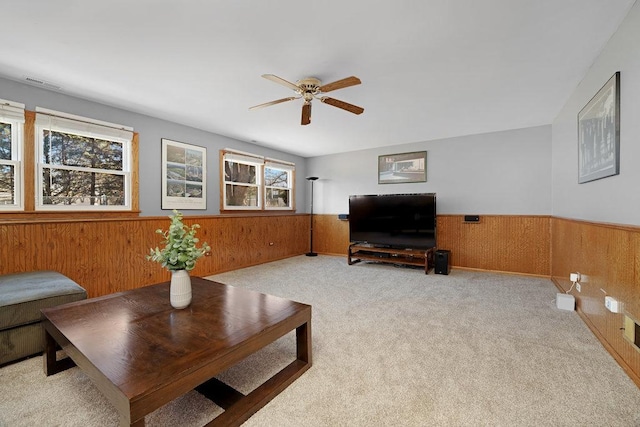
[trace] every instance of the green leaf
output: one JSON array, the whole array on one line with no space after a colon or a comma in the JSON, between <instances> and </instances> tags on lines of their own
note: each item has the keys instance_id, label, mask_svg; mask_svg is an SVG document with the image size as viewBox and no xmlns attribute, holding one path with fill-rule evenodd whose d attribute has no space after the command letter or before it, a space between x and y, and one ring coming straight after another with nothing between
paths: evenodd
<instances>
[{"instance_id":1,"label":"green leaf","mask_svg":"<svg viewBox=\"0 0 640 427\"><path fill-rule=\"evenodd\" d=\"M158 247L150 249L147 259L159 263L170 270L176 270L183 269L190 270L194 268L197 259L203 256L207 252L212 249L205 241L200 248L196 247L199 240L195 237L196 233L196 229L200 228L200 224L194 224L190 227L185 225L182 220L183 216L179 211L174 210L173 215L169 216L171 222L167 232L160 229L156 230L156 234L162 234L164 247L161 251Z\"/></svg>"}]
</instances>

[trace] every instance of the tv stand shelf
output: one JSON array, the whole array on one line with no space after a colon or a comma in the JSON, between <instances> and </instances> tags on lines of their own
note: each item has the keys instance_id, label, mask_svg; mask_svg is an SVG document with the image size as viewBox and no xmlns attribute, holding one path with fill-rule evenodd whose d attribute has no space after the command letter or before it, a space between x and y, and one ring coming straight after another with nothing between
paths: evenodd
<instances>
[{"instance_id":1,"label":"tv stand shelf","mask_svg":"<svg viewBox=\"0 0 640 427\"><path fill-rule=\"evenodd\" d=\"M434 255L435 247L423 250L409 249L398 249L377 247L364 244L350 244L348 251L348 264L351 265L361 261L369 261L398 264L424 267L426 275L434 265Z\"/></svg>"}]
</instances>

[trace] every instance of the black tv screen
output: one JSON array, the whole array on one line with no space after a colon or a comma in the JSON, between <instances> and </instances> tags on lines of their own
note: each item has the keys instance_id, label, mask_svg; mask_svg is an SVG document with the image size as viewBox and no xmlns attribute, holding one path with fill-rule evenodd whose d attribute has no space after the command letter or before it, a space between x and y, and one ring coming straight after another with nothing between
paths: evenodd
<instances>
[{"instance_id":1,"label":"black tv screen","mask_svg":"<svg viewBox=\"0 0 640 427\"><path fill-rule=\"evenodd\" d=\"M365 243L380 247L387 247L399 249L425 249L436 247L436 193L419 193L416 194L360 195L349 196L349 219L350 241L354 243Z\"/></svg>"}]
</instances>

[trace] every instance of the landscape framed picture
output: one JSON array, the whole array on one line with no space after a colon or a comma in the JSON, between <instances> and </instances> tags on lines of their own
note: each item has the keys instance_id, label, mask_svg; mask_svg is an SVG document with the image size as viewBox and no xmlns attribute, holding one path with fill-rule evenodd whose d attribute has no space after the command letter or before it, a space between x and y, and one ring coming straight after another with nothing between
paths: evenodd
<instances>
[{"instance_id":1,"label":"landscape framed picture","mask_svg":"<svg viewBox=\"0 0 640 427\"><path fill-rule=\"evenodd\" d=\"M407 183L427 182L427 151L420 151L418 152L400 153L396 154L384 155L379 156L378 161L378 184L384 184Z\"/></svg>"},{"instance_id":2,"label":"landscape framed picture","mask_svg":"<svg viewBox=\"0 0 640 427\"><path fill-rule=\"evenodd\" d=\"M162 138L162 209L206 209L206 148Z\"/></svg>"},{"instance_id":3,"label":"landscape framed picture","mask_svg":"<svg viewBox=\"0 0 640 427\"><path fill-rule=\"evenodd\" d=\"M578 183L583 183L619 174L620 154L620 72L616 72L578 114L578 168L579 172Z\"/></svg>"}]
</instances>

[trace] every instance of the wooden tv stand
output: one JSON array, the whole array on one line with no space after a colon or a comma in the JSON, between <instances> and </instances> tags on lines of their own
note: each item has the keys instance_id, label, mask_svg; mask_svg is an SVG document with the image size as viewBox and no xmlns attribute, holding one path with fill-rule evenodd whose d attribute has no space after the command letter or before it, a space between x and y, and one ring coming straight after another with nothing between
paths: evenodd
<instances>
[{"instance_id":1,"label":"wooden tv stand","mask_svg":"<svg viewBox=\"0 0 640 427\"><path fill-rule=\"evenodd\" d=\"M436 247L432 248L420 250L412 249L402 249L384 248L363 244L356 244L350 244L348 251L348 264L351 265L361 261L369 261L398 264L424 267L426 275L430 271L428 270L434 267L434 254Z\"/></svg>"}]
</instances>

